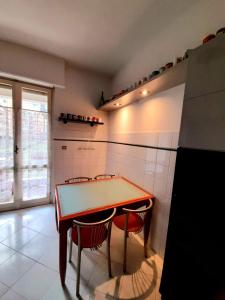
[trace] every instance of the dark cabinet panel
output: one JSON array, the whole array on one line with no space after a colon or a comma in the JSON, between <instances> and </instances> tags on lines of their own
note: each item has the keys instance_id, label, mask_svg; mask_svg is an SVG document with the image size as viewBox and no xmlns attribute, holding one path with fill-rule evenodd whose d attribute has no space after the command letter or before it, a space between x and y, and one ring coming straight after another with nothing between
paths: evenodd
<instances>
[{"instance_id":1,"label":"dark cabinet panel","mask_svg":"<svg viewBox=\"0 0 225 300\"><path fill-rule=\"evenodd\" d=\"M200 149L217 150L225 150L225 91L212 94L184 100L182 117L180 135L179 142L179 146L184 147ZM225 86L225 77L224 79L224 88Z\"/></svg>"},{"instance_id":2,"label":"dark cabinet panel","mask_svg":"<svg viewBox=\"0 0 225 300\"><path fill-rule=\"evenodd\" d=\"M225 202L224 176L225 164L225 152L195 150L182 148L178 148L172 199L168 232L164 263L161 285L160 290L162 294L162 299L169 300L198 300L202 299L207 300L225 300L225 245L224 240L225 218L224 210Z\"/></svg>"},{"instance_id":3,"label":"dark cabinet panel","mask_svg":"<svg viewBox=\"0 0 225 300\"><path fill-rule=\"evenodd\" d=\"M225 36L221 35L212 40L206 44L189 52L189 57L187 75L185 93L185 98L191 98L218 91L225 90Z\"/></svg>"}]
</instances>

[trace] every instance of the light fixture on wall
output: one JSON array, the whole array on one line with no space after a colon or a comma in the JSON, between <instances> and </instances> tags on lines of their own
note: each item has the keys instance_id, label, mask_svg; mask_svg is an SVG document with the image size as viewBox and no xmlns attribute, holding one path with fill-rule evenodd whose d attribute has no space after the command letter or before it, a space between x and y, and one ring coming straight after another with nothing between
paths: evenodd
<instances>
[{"instance_id":1,"label":"light fixture on wall","mask_svg":"<svg viewBox=\"0 0 225 300\"><path fill-rule=\"evenodd\" d=\"M122 104L117 102L118 103L114 103L113 105L118 107L119 106L123 105Z\"/></svg>"},{"instance_id":2,"label":"light fixture on wall","mask_svg":"<svg viewBox=\"0 0 225 300\"><path fill-rule=\"evenodd\" d=\"M150 93L149 92L148 90L144 90L140 92L141 95L145 96Z\"/></svg>"}]
</instances>

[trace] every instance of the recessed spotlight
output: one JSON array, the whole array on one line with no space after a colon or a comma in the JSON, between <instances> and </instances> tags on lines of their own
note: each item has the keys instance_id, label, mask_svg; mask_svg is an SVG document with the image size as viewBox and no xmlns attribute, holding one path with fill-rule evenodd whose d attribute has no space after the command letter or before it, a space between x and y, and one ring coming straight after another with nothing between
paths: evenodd
<instances>
[{"instance_id":1,"label":"recessed spotlight","mask_svg":"<svg viewBox=\"0 0 225 300\"><path fill-rule=\"evenodd\" d=\"M114 103L114 106L121 106L123 104L119 103Z\"/></svg>"},{"instance_id":2,"label":"recessed spotlight","mask_svg":"<svg viewBox=\"0 0 225 300\"><path fill-rule=\"evenodd\" d=\"M144 90L140 92L141 95L145 96L150 92L148 90Z\"/></svg>"}]
</instances>

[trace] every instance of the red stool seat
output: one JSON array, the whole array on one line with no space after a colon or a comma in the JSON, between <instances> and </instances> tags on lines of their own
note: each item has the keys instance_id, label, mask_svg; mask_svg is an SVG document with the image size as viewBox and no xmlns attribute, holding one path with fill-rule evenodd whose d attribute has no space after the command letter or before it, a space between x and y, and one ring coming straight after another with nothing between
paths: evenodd
<instances>
[{"instance_id":1,"label":"red stool seat","mask_svg":"<svg viewBox=\"0 0 225 300\"><path fill-rule=\"evenodd\" d=\"M140 232L144 224L144 222L140 216L136 213L129 213L128 222L128 226L127 231L130 232ZM126 216L124 213L123 215L121 215L114 217L113 221L116 226L122 230L125 230L125 226Z\"/></svg>"},{"instance_id":2,"label":"red stool seat","mask_svg":"<svg viewBox=\"0 0 225 300\"><path fill-rule=\"evenodd\" d=\"M104 225L92 226L88 227L90 226L80 228L81 232L81 248L96 248L102 244L107 237L107 229L105 225L103 224ZM75 244L78 245L78 234L76 226L75 225L72 229L72 239Z\"/></svg>"}]
</instances>

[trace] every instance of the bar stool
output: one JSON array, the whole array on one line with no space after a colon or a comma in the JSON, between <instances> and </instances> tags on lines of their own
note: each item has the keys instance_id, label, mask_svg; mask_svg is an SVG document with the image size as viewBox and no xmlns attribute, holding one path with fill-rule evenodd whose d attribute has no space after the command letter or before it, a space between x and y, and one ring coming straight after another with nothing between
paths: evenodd
<instances>
[{"instance_id":1,"label":"bar stool","mask_svg":"<svg viewBox=\"0 0 225 300\"><path fill-rule=\"evenodd\" d=\"M137 233L141 232L144 226L146 216L149 211L152 207L153 203L151 199L149 199L149 202L147 207L140 209L135 209L121 208L124 213L124 214L114 217L113 222L115 226L122 230L124 230L124 257L123 268L123 272L126 273L126 264L127 244L127 239L129 235L130 232Z\"/></svg>"},{"instance_id":2,"label":"bar stool","mask_svg":"<svg viewBox=\"0 0 225 300\"><path fill-rule=\"evenodd\" d=\"M93 179L89 177L84 177L80 176L82 177L78 177L70 178L65 180L65 183L73 183L86 181L90 181Z\"/></svg>"},{"instance_id":3,"label":"bar stool","mask_svg":"<svg viewBox=\"0 0 225 300\"><path fill-rule=\"evenodd\" d=\"M116 208L104 211L104 219L101 211L101 215L89 216L89 219L93 220L95 216L94 222L86 222L75 220L73 220L73 226L71 232L70 246L69 253L69 262L71 262L72 254L72 247L73 243L78 246L77 267L77 275L76 292L76 296L80 297L79 293L80 279L81 254L82 249L86 248L90 248L92 250L96 250L101 247L103 242L107 239L107 247L108 265L108 269L109 277L112 278L111 267L110 246L112 219L115 215L116 211ZM80 219L82 220L88 217L87 216Z\"/></svg>"}]
</instances>

